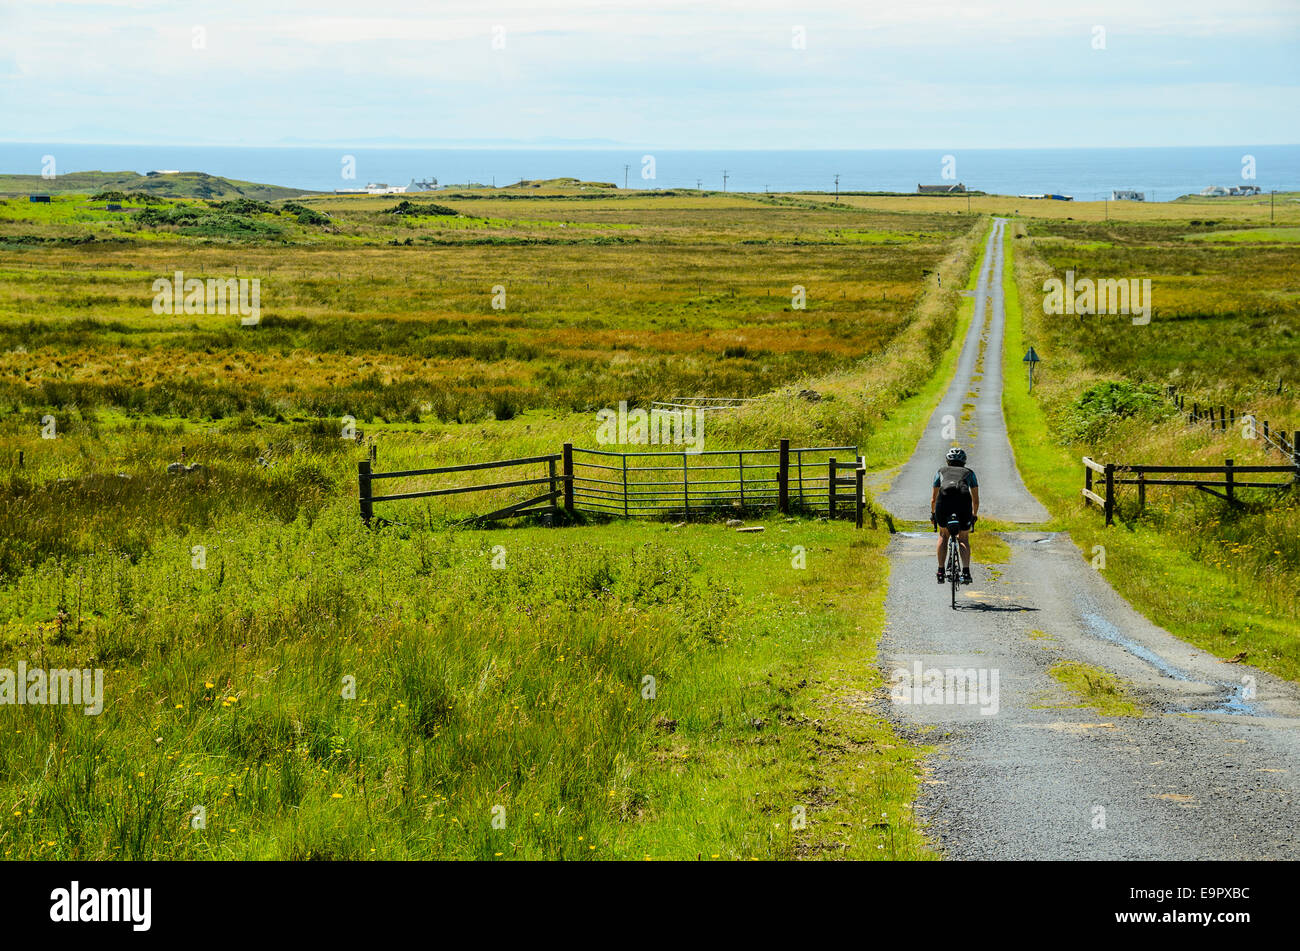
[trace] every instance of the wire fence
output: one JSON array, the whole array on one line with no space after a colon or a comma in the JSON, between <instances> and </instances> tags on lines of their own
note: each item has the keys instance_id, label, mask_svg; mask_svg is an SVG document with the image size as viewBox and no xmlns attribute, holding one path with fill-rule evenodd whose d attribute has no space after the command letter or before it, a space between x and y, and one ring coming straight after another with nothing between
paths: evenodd
<instances>
[{"instance_id":1,"label":"wire fence","mask_svg":"<svg viewBox=\"0 0 1300 951\"><path fill-rule=\"evenodd\" d=\"M1213 430L1226 430L1240 426L1251 431L1251 438L1261 438L1267 451L1275 450L1287 457L1297 458L1300 444L1300 431L1290 431L1287 427L1273 424L1268 420L1261 420L1259 414L1248 410L1243 411L1223 405L1215 406L1194 401L1188 409L1186 398L1178 393L1175 386L1166 386L1166 395L1186 416L1188 423L1194 425L1208 425ZM1286 437L1289 430L1292 438Z\"/></svg>"}]
</instances>

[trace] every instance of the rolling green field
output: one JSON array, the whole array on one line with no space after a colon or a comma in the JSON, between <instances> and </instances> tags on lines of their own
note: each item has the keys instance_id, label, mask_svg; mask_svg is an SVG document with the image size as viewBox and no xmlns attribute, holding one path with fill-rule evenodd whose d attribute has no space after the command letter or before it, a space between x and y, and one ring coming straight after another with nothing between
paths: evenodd
<instances>
[{"instance_id":1,"label":"rolling green field","mask_svg":"<svg viewBox=\"0 0 1300 951\"><path fill-rule=\"evenodd\" d=\"M349 414L361 420L473 423L535 409L577 412L680 395L752 396L851 365L861 355L878 351L898 332L951 238L969 229L971 219L779 205L742 197L591 199L438 198L457 202L461 216L393 214L394 198L331 198L309 203L328 224L301 224L301 216L263 205L220 208L211 203L172 203L127 216L98 210L82 198L60 198L49 205L0 204L0 304L6 384L0 398L34 410L119 408L132 415L223 420L238 416L318 418ZM178 272L199 279L258 278L262 321L253 333L226 315L160 316L152 312L152 281Z\"/></svg>"},{"instance_id":2,"label":"rolling green field","mask_svg":"<svg viewBox=\"0 0 1300 951\"><path fill-rule=\"evenodd\" d=\"M0 174L0 195L61 194L91 195L103 192L126 192L130 201L142 198L189 198L209 200L224 200L242 198L267 201L312 194L298 189L234 180L199 172L152 173L142 174L131 171L84 171L60 174L48 179L40 175Z\"/></svg>"},{"instance_id":3,"label":"rolling green field","mask_svg":"<svg viewBox=\"0 0 1300 951\"><path fill-rule=\"evenodd\" d=\"M355 465L373 443L382 468L455 463L555 451L563 441L595 446L596 408L680 394L763 397L708 431L709 446L854 443L883 464L897 464L915 439L917 403L935 398L932 369L952 348L958 296L988 222L971 216L908 215L739 196L595 198L580 186L543 188L544 196L437 195L462 215L388 214L398 200L327 198L303 203L328 221L281 205L155 202L123 217L82 196L0 205L0 332L3 342L0 666L105 668L104 711L96 717L68 707L1 707L0 854L10 858L928 858L910 811L921 748L898 737L870 707L886 577L885 532L814 519L762 518L763 534L738 534L722 524L620 523L468 530L453 523L489 500L461 496L439 511L393 507L387 528L367 532L357 516ZM229 314L155 315L152 282L179 269L198 277L259 277L263 313L254 327ZM342 414L355 416L366 445L339 436ZM173 476L166 465L182 459L204 470ZM495 284L506 286L506 308L491 307ZM793 307L793 285L805 287L807 309Z\"/></svg>"},{"instance_id":4,"label":"rolling green field","mask_svg":"<svg viewBox=\"0 0 1300 951\"><path fill-rule=\"evenodd\" d=\"M1300 588L1300 498L1296 490L1240 490L1236 507L1193 489L1152 487L1145 511L1139 511L1133 487L1119 488L1117 525L1107 530L1098 511L1083 506L1081 455L1112 462L1181 465L1281 465L1289 460L1245 429L1213 430L1205 423L1190 425L1165 396L1165 386L1175 384L1191 404L1230 406L1291 430L1300 428L1296 350L1300 335L1300 252L1292 246L1243 242L1219 243L1191 222L1091 224L1034 221L1014 223L1014 280L1008 275L1008 341L1004 400L1009 429L1027 485L1052 509L1057 527L1068 529L1089 558L1097 544L1106 548L1106 579L1150 618L1180 636L1222 657L1243 659L1291 679L1300 678L1300 609L1294 593ZM1133 326L1130 316L1064 316L1043 313L1044 281L1073 268L1079 277L1151 279L1151 322ZM1018 356L1031 345L1042 357L1032 397ZM1287 481L1286 474L1261 476L1266 481Z\"/></svg>"},{"instance_id":5,"label":"rolling green field","mask_svg":"<svg viewBox=\"0 0 1300 951\"><path fill-rule=\"evenodd\" d=\"M497 500L476 495L385 508L393 523L368 532L357 517L355 465L373 445L380 470L465 463L597 445L597 409L685 395L754 397L745 409L710 419L706 448L855 444L876 471L903 463L942 390L971 314L969 288L991 212L1015 211L1011 198L904 198L615 193L594 183L554 182L409 196L144 201L114 213L86 194L0 202L0 578L0 666L105 668L103 714L62 707L0 707L0 854L10 858L930 858L911 809L923 747L895 734L873 706L875 643L883 622L887 528L738 512L763 533L741 534L718 522L621 522L472 529L456 523ZM1294 495L1227 514L1207 498L1158 497L1141 520L1125 502L1117 529L1078 506L1078 455L1262 459L1262 450L1184 426L1157 399L1098 406L1080 398L1095 383L1177 385L1294 419L1295 258L1289 243L1228 237L1261 229L1258 202L1229 200L1210 224L1201 204L1068 209L1075 221L1023 214L1011 239L1006 416L1026 480L1083 546L1103 539L1112 552L1115 585L1157 621L1225 656L1235 654L1296 677ZM1097 276L1153 278L1155 311L1148 327L1041 315L1042 279L1068 267ZM234 313L155 314L155 280L258 278L261 310L255 326ZM1033 398L1025 393L1016 347L1032 343L1045 358ZM999 562L1006 548L981 535L976 560ZM344 415L355 418L362 442L342 438ZM178 460L203 470L169 475Z\"/></svg>"}]
</instances>

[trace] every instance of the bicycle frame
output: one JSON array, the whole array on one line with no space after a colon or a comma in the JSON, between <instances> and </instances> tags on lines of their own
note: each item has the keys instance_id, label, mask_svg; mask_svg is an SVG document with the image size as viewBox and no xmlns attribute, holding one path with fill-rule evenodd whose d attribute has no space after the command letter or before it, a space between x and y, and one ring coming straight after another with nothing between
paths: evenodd
<instances>
[{"instance_id":1,"label":"bicycle frame","mask_svg":"<svg viewBox=\"0 0 1300 951\"><path fill-rule=\"evenodd\" d=\"M947 570L949 575L951 591L951 606L955 610L957 606L957 593L960 582L961 560L959 535L961 530L960 525L956 519L951 519L945 527L948 533L948 555Z\"/></svg>"}]
</instances>

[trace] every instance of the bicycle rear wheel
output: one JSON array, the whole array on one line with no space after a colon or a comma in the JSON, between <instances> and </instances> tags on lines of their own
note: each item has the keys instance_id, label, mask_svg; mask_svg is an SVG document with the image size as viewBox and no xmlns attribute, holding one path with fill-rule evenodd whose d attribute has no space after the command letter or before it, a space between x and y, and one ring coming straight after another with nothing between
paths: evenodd
<instances>
[{"instance_id":1,"label":"bicycle rear wheel","mask_svg":"<svg viewBox=\"0 0 1300 951\"><path fill-rule=\"evenodd\" d=\"M959 583L959 573L960 559L958 545L955 540L951 540L949 550L949 570L951 589L951 607L955 610L957 606L957 594Z\"/></svg>"}]
</instances>

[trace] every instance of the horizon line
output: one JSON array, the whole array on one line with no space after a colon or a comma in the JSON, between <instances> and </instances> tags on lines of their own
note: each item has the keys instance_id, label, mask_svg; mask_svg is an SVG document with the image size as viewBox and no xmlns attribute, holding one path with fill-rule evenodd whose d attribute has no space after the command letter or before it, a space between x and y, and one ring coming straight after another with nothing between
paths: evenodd
<instances>
[{"instance_id":1,"label":"horizon line","mask_svg":"<svg viewBox=\"0 0 1300 951\"><path fill-rule=\"evenodd\" d=\"M654 148L661 152L860 152L1009 151L1071 151L1230 148L1251 147L1300 147L1300 142L1241 142L1225 144L1168 145L1131 145L947 146L783 148L766 147L744 148L691 147L673 146L666 148L627 144L592 145L534 144L447 144L375 143L360 145L325 143L230 145L211 143L182 143L22 140L0 138L0 145L91 146L130 148L211 148L252 150L261 149L378 149L468 151L638 151Z\"/></svg>"}]
</instances>

